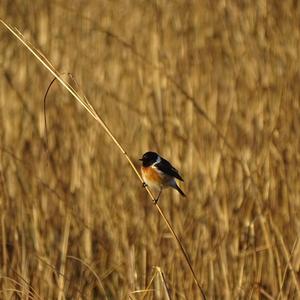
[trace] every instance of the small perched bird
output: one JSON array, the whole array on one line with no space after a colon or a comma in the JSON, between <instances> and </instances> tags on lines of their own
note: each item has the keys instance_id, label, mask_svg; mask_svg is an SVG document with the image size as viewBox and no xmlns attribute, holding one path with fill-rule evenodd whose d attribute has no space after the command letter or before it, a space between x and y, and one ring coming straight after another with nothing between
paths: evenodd
<instances>
[{"instance_id":1,"label":"small perched bird","mask_svg":"<svg viewBox=\"0 0 300 300\"><path fill-rule=\"evenodd\" d=\"M148 186L152 189L159 191L158 197L156 198L155 203L156 204L160 197L161 193L164 188L171 187L177 190L181 195L185 197L184 193L177 184L175 179L182 181L184 181L175 168L165 159L156 153L154 152L146 152L140 160L142 161L141 173L144 181L143 186Z\"/></svg>"}]
</instances>

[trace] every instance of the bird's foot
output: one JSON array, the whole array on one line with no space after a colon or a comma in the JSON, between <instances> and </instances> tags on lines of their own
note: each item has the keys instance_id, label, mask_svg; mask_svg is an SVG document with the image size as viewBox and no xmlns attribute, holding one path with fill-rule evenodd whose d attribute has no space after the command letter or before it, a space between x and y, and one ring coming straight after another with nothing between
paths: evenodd
<instances>
[{"instance_id":1,"label":"bird's foot","mask_svg":"<svg viewBox=\"0 0 300 300\"><path fill-rule=\"evenodd\" d=\"M142 187L146 188L148 186L146 182L143 182L142 185Z\"/></svg>"},{"instance_id":2,"label":"bird's foot","mask_svg":"<svg viewBox=\"0 0 300 300\"><path fill-rule=\"evenodd\" d=\"M159 193L156 199L153 200L154 205L157 205L158 201L160 198L162 192L162 188L161 188Z\"/></svg>"}]
</instances>

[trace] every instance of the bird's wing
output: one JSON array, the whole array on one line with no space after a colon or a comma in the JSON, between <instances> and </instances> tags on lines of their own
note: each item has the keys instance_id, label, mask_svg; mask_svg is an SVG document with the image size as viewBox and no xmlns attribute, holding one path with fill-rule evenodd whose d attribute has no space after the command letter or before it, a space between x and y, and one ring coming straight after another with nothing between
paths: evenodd
<instances>
[{"instance_id":1,"label":"bird's wing","mask_svg":"<svg viewBox=\"0 0 300 300\"><path fill-rule=\"evenodd\" d=\"M178 171L166 160L162 158L161 157L161 161L155 164L155 167L159 170L168 175L176 178L182 181L184 181L182 177L180 176Z\"/></svg>"}]
</instances>

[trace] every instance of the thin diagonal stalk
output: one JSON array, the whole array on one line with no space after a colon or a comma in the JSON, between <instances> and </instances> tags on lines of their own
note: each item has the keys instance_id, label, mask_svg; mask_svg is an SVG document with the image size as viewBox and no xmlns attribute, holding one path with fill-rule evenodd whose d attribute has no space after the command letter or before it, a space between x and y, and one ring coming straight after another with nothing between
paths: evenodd
<instances>
[{"instance_id":1,"label":"thin diagonal stalk","mask_svg":"<svg viewBox=\"0 0 300 300\"><path fill-rule=\"evenodd\" d=\"M114 136L108 127L92 106L85 97L84 99L76 92L72 86L65 81L48 60L45 56L40 53L37 49L24 39L23 35L16 29L12 27L0 19L0 21L4 27L26 47L34 56L60 83L93 117L102 127L112 140L121 152L126 158L131 167L141 182L143 182L143 180L127 153ZM192 274L193 278L197 285L201 293L203 299L206 299L203 289L202 289L192 266L189 258L186 251L181 242L167 218L157 203L156 202L155 206L166 224L178 246ZM148 187L145 187L148 193L153 202L155 201L155 198Z\"/></svg>"}]
</instances>

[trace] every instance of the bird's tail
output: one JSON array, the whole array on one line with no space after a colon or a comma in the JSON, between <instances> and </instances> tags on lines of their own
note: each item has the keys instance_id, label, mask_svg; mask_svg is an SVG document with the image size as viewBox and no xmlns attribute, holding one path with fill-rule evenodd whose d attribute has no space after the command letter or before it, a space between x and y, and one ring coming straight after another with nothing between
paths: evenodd
<instances>
[{"instance_id":1,"label":"bird's tail","mask_svg":"<svg viewBox=\"0 0 300 300\"><path fill-rule=\"evenodd\" d=\"M174 188L184 197L186 197L185 193L181 190L179 186L175 183Z\"/></svg>"}]
</instances>

